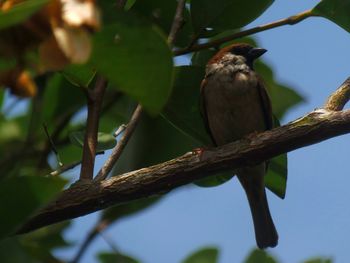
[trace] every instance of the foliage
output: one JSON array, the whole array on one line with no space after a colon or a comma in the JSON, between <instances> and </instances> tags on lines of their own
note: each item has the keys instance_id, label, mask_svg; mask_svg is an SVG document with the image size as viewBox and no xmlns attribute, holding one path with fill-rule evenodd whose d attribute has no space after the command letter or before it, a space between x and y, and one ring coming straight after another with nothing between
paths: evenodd
<instances>
[{"instance_id":1,"label":"foliage","mask_svg":"<svg viewBox=\"0 0 350 263\"><path fill-rule=\"evenodd\" d=\"M97 151L104 151L112 148L118 143L112 134L121 124L127 123L136 104L140 103L146 111L117 165L114 174L130 171L168 160L194 148L211 145L204 128L199 109L199 87L204 75L206 62L219 48L230 43L197 51L183 58L190 63L184 66L173 65L173 51L200 43L206 43L239 31L262 14L275 1L269 0L189 0L184 11L184 20L173 46L167 43L178 1L151 0L147 1L129 0L123 10L116 9L114 0L99 1L98 6L92 5L93 18L78 17L81 23L76 24L75 16L69 17L70 12L74 12L74 0L68 14L68 18L62 14L56 4L62 1L37 0L19 1L4 0L0 2L0 84L2 88L0 96L0 105L3 109L0 118L0 211L3 216L0 225L0 262L62 262L51 253L55 248L71 246L63 237L63 233L69 226L69 222L47 227L21 237L9 237L37 211L53 200L66 184L66 179L46 176L53 170L59 168L59 164L52 159L53 154L59 156L64 165L81 160L85 133L86 97L96 84L96 75L103 76L109 81L100 116ZM261 74L269 88L275 116L280 119L294 106L304 101L303 97L292 87L276 80L271 66L266 61L258 61L255 69ZM350 32L350 0L322 0L311 11L312 15L326 18ZM110 225L127 216L132 216L157 203L161 197L153 197L109 208L103 211L99 221ZM282 155L271 160L265 186L284 199L287 183L287 155ZM194 253L185 259L183 263L218 263L219 250L210 246ZM99 262L142 262L116 251L98 254ZM278 262L273 256L263 251L254 250L243 262ZM218 175L195 183L201 186L218 186L234 176L229 173ZM21 110L15 116L4 110L13 105ZM331 260L315 258L304 262L331 262ZM252 37L238 40L258 45ZM11 93L27 98L16 101ZM75 1L88 4L95 1ZM97 20L102 12L101 24ZM48 134L44 131L43 124L47 128Z\"/></svg>"}]
</instances>

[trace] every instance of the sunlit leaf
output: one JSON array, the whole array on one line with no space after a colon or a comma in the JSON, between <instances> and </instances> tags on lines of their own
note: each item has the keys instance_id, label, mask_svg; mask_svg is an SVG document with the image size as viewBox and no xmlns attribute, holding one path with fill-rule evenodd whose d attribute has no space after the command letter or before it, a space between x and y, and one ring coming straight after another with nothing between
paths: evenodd
<instances>
[{"instance_id":1,"label":"sunlit leaf","mask_svg":"<svg viewBox=\"0 0 350 263\"><path fill-rule=\"evenodd\" d=\"M165 104L170 94L172 83L173 68L172 67L172 54L166 42L165 38L156 27L145 20L130 14L126 15L121 13L114 14L118 19L116 23L106 26L94 36L94 45L91 63L120 90L124 92L141 103L150 113L155 114L159 112Z\"/></svg>"},{"instance_id":2,"label":"sunlit leaf","mask_svg":"<svg viewBox=\"0 0 350 263\"><path fill-rule=\"evenodd\" d=\"M100 132L98 132L97 139L97 144L96 151L104 151L113 148L116 144L117 143L115 137L111 134ZM71 142L75 145L79 147L83 147L84 143L84 140L85 132L77 131L76 132L72 132L69 136Z\"/></svg>"},{"instance_id":3,"label":"sunlit leaf","mask_svg":"<svg viewBox=\"0 0 350 263\"><path fill-rule=\"evenodd\" d=\"M207 247L209 248L204 248L195 252L186 258L182 263L216 263L218 262L218 258L219 252L217 248Z\"/></svg>"},{"instance_id":4,"label":"sunlit leaf","mask_svg":"<svg viewBox=\"0 0 350 263\"><path fill-rule=\"evenodd\" d=\"M265 251L256 249L251 252L245 260L244 263L277 263L277 261L270 255Z\"/></svg>"}]
</instances>

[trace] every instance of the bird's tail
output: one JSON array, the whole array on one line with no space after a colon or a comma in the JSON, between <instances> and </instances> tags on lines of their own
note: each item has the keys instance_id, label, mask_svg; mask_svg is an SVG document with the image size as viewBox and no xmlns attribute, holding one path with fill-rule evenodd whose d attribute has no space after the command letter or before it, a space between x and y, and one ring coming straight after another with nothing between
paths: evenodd
<instances>
[{"instance_id":1,"label":"bird's tail","mask_svg":"<svg viewBox=\"0 0 350 263\"><path fill-rule=\"evenodd\" d=\"M263 177L261 178L259 184L259 179L254 176L250 176L248 173L243 176L238 176L239 179L242 185L245 190L249 203L254 225L256 241L259 248L262 249L269 247L275 247L278 242L278 235L275 227L270 213L266 195ZM250 179L246 180L247 176Z\"/></svg>"},{"instance_id":2,"label":"bird's tail","mask_svg":"<svg viewBox=\"0 0 350 263\"><path fill-rule=\"evenodd\" d=\"M278 235L271 216L269 209L265 191L264 192L263 196L255 199L253 194L252 196L247 194L252 216L253 220L257 245L261 249L269 247L275 247L278 242Z\"/></svg>"}]
</instances>

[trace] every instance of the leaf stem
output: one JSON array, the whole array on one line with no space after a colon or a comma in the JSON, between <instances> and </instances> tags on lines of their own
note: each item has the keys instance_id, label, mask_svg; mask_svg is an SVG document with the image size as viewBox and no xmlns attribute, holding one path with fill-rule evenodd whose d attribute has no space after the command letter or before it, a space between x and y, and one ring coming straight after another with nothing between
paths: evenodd
<instances>
[{"instance_id":1,"label":"leaf stem","mask_svg":"<svg viewBox=\"0 0 350 263\"><path fill-rule=\"evenodd\" d=\"M224 43L240 38L274 28L286 25L293 25L298 23L309 17L318 16L312 12L312 9L310 9L295 15L263 25L258 26L253 28L242 31L214 40L202 44L192 45L182 49L175 50L174 53L175 56L178 56L205 49L218 46Z\"/></svg>"},{"instance_id":2,"label":"leaf stem","mask_svg":"<svg viewBox=\"0 0 350 263\"><path fill-rule=\"evenodd\" d=\"M116 145L113 150L112 153L104 164L103 166L95 178L94 181L101 181L107 178L108 175L117 161L121 155L131 136L136 128L137 124L139 121L143 110L141 105L139 104L138 104L121 138Z\"/></svg>"},{"instance_id":3,"label":"leaf stem","mask_svg":"<svg viewBox=\"0 0 350 263\"><path fill-rule=\"evenodd\" d=\"M178 3L175 14L171 29L168 38L168 42L171 47L174 43L178 32L182 26L184 22L183 14L186 2L186 0L179 0Z\"/></svg>"},{"instance_id":4,"label":"leaf stem","mask_svg":"<svg viewBox=\"0 0 350 263\"><path fill-rule=\"evenodd\" d=\"M78 263L82 257L84 253L87 249L88 247L99 233L103 231L108 225L108 223L103 222L105 221L101 221L97 223L90 231L83 242L74 258L70 263Z\"/></svg>"}]
</instances>

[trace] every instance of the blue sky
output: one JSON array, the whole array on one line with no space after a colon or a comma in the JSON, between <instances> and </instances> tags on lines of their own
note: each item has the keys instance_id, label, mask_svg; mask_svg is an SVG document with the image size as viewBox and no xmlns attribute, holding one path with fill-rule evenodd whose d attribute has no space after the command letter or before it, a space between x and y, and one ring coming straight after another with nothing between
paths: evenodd
<instances>
[{"instance_id":1,"label":"blue sky","mask_svg":"<svg viewBox=\"0 0 350 263\"><path fill-rule=\"evenodd\" d=\"M217 246L220 250L220 263L241 262L251 249L255 247L255 242L251 217L246 198L238 182L234 179L220 187L205 189L192 186L185 186L170 193L158 204L134 217L123 220L106 231L106 236L113 241L120 250L137 258L146 263L178 263L190 253L204 246ZM348 160L350 145L349 136L343 136L289 153L289 175L286 199L281 200L269 193L270 208L280 237L278 247L268 250L283 262L298 262L314 256L323 256L332 257L337 263L348 262L348 248L350 232L350 211L349 207L350 193L348 186L350 182L349 171L345 164ZM269 49L263 58L273 67L276 79L294 88L306 98L306 102L290 111L281 122L286 123L291 121L318 107L322 106L326 99L350 74L349 66L350 50L350 35L338 26L322 18L312 18L293 26L285 26L255 35L261 47ZM289 16L313 7L318 1L310 1L296 0L292 1L278 0L259 18L246 28L248 28ZM67 232L67 239L80 243L97 218L96 213L75 220L72 229ZM96 252L111 249L100 236L94 242L81 262L96 262L95 257ZM75 255L77 247L66 251L57 252L69 260Z\"/></svg>"}]
</instances>

